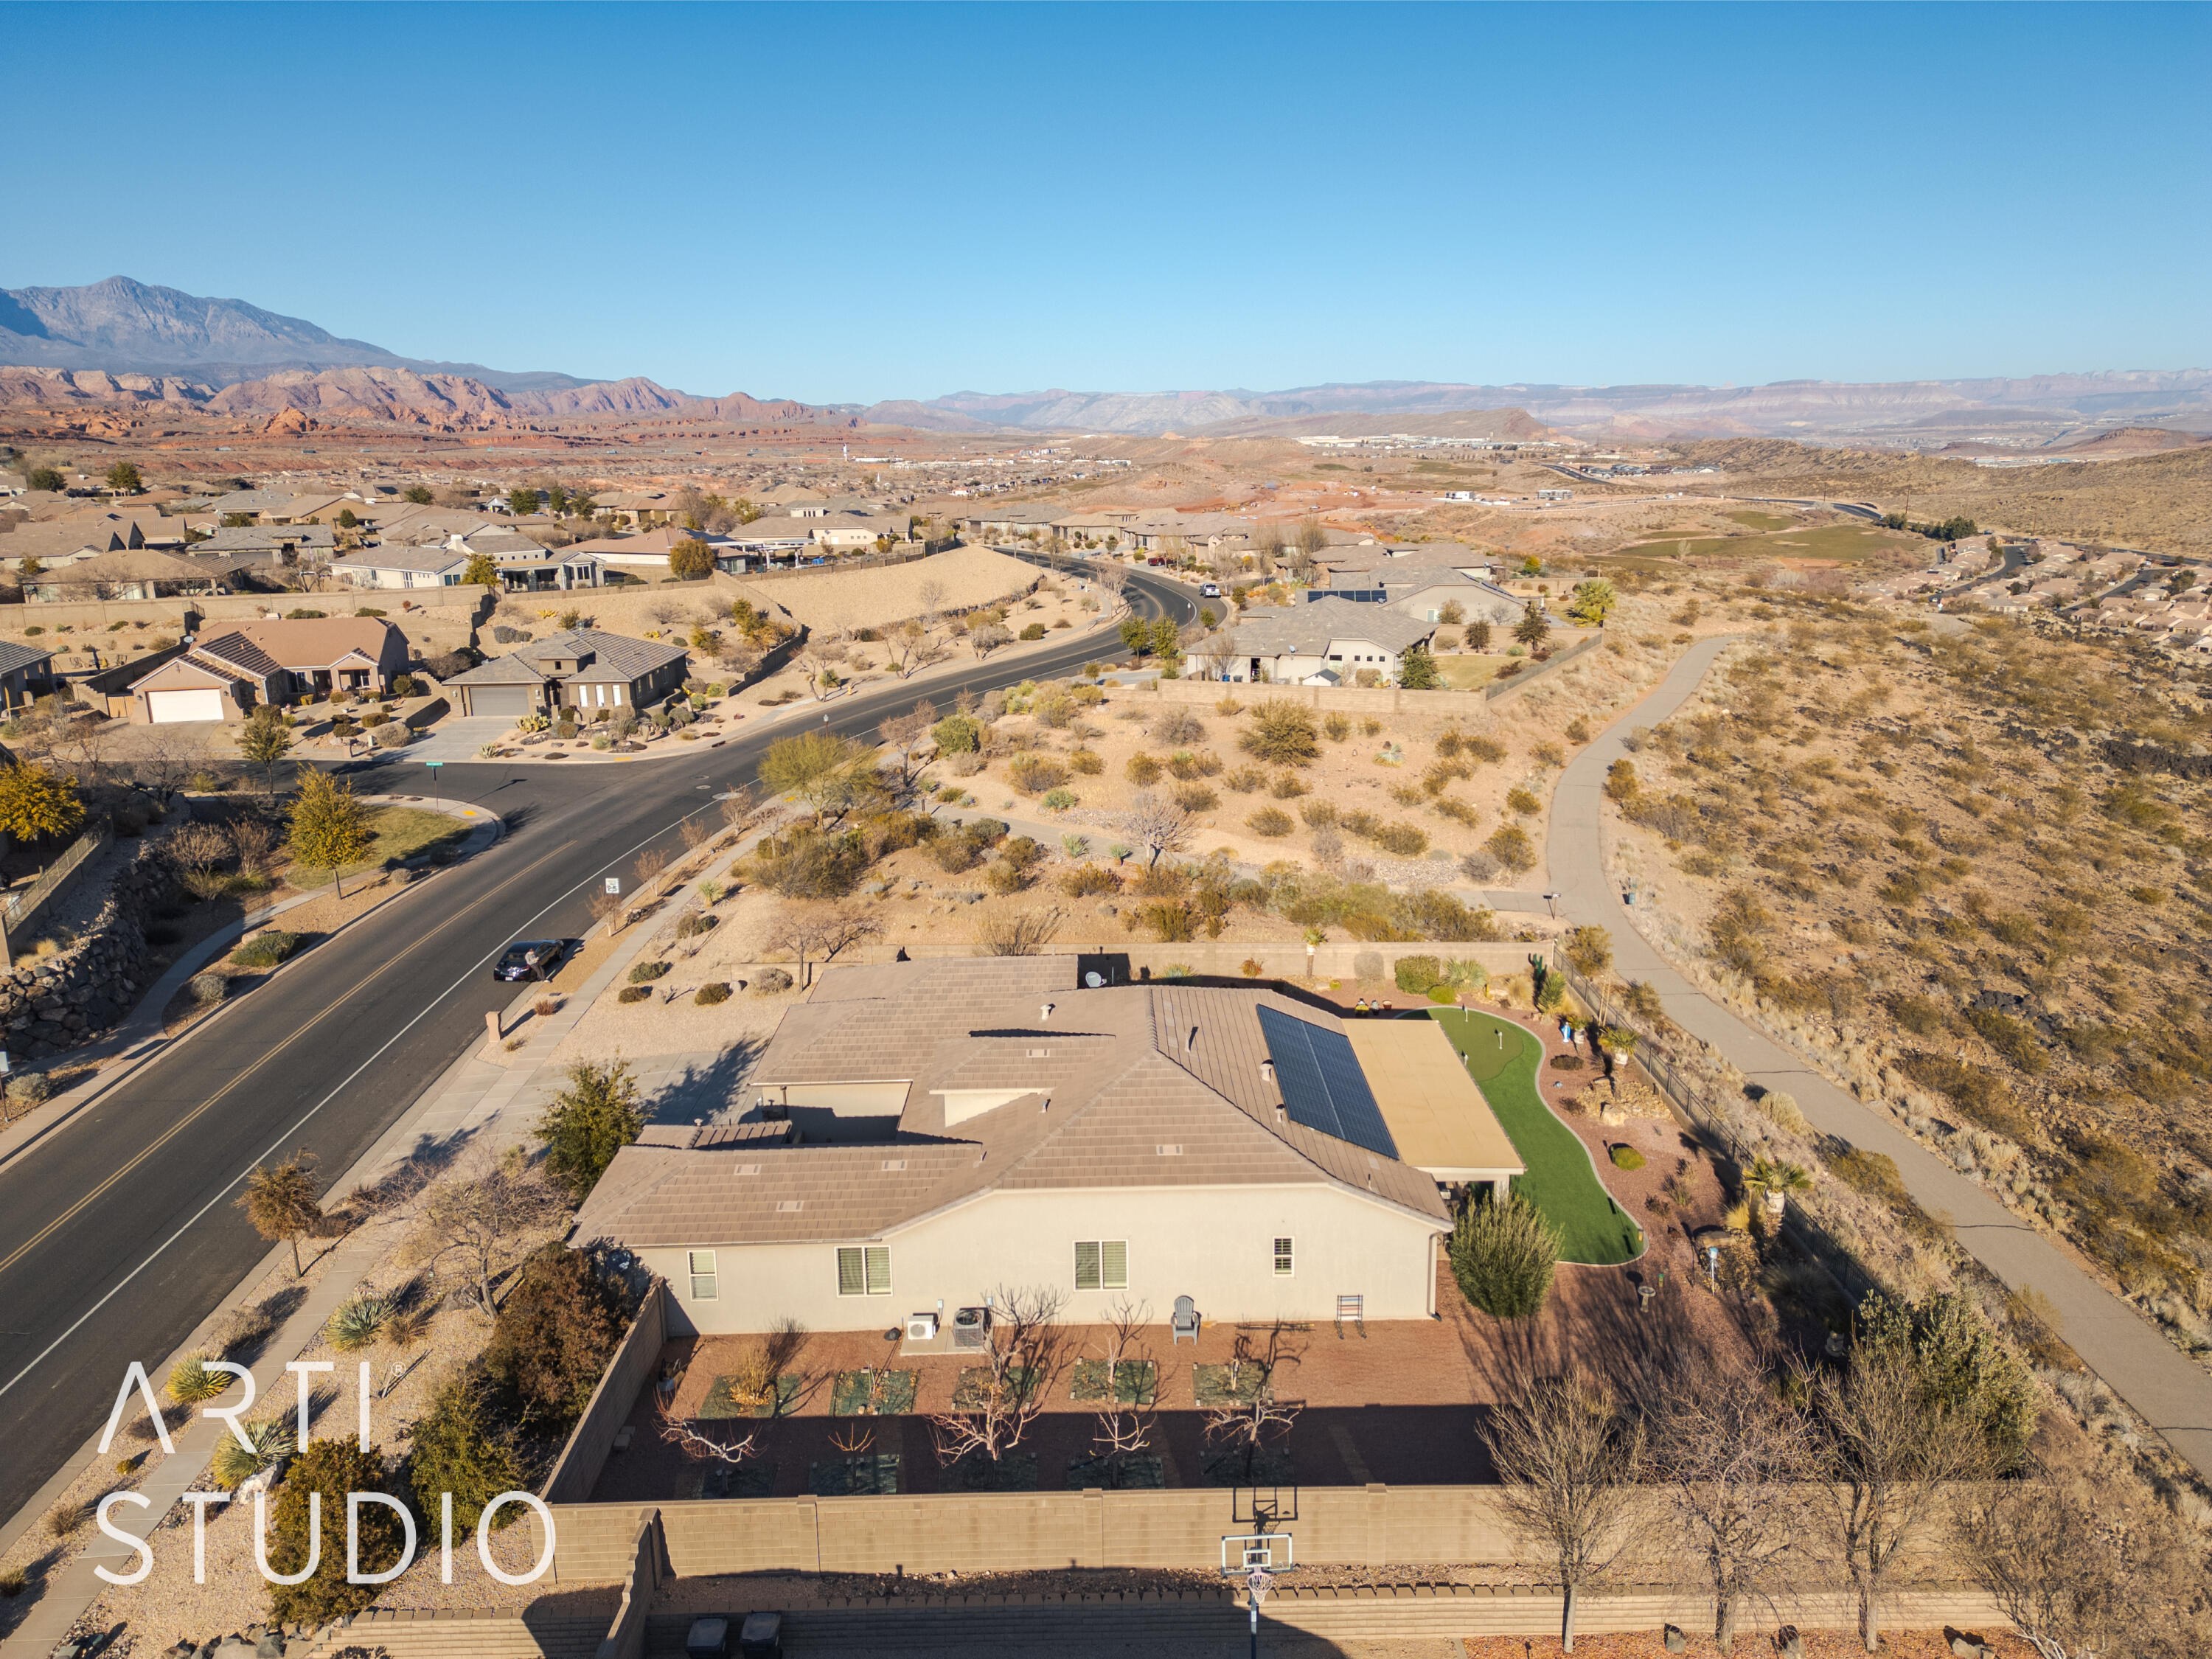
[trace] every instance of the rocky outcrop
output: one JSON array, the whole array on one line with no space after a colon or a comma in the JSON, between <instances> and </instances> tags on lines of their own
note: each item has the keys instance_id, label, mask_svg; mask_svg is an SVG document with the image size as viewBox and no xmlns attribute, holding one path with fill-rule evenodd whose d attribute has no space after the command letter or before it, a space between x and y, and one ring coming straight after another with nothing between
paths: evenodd
<instances>
[{"instance_id":1,"label":"rocky outcrop","mask_svg":"<svg viewBox=\"0 0 2212 1659\"><path fill-rule=\"evenodd\" d=\"M147 963L146 920L170 889L169 872L153 845L141 842L120 869L98 912L75 942L33 966L7 969L0 979L0 1030L4 1030L4 1045L14 1059L43 1060L94 1038L122 1019L155 976Z\"/></svg>"}]
</instances>

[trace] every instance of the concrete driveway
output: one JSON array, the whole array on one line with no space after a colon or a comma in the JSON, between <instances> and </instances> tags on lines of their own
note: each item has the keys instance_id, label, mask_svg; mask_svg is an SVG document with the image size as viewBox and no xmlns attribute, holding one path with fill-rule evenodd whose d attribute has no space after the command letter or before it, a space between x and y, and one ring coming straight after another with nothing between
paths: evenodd
<instances>
[{"instance_id":1,"label":"concrete driveway","mask_svg":"<svg viewBox=\"0 0 2212 1659\"><path fill-rule=\"evenodd\" d=\"M513 729L514 721L507 716L450 717L438 724L427 737L406 747L402 758L410 762L437 761L453 763L478 761L480 748Z\"/></svg>"}]
</instances>

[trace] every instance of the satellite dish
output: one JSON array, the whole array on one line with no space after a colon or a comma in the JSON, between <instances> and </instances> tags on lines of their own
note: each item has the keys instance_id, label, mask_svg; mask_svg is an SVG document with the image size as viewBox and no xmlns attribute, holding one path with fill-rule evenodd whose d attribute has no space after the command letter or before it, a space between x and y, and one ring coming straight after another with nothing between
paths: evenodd
<instances>
[{"instance_id":1,"label":"satellite dish","mask_svg":"<svg viewBox=\"0 0 2212 1659\"><path fill-rule=\"evenodd\" d=\"M1101 988L1105 982L1102 975L1095 970L1085 972L1085 981L1088 988Z\"/></svg>"}]
</instances>

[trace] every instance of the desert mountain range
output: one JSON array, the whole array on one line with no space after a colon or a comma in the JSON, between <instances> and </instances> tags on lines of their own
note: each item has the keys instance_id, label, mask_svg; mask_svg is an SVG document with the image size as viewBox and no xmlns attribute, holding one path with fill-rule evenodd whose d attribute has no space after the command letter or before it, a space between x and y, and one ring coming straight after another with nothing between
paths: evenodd
<instances>
[{"instance_id":1,"label":"desert mountain range","mask_svg":"<svg viewBox=\"0 0 2212 1659\"><path fill-rule=\"evenodd\" d=\"M860 406L691 395L640 377L594 382L550 371L515 372L415 359L237 301L204 298L117 276L87 287L0 289L0 407L55 409L157 404L222 415L392 422L451 429L597 419L675 417L724 422L882 424L949 432L1017 431L1267 437L1413 432L1437 436L1531 438L1550 432L1591 440L1686 437L1847 438L1931 448L1979 444L2075 446L2120 427L2212 430L2212 374L2203 370L2100 372L2027 377L1859 384L1800 380L1758 386L1487 385L1400 380L1328 384L1267 392L1239 389L1156 392L975 392Z\"/></svg>"}]
</instances>

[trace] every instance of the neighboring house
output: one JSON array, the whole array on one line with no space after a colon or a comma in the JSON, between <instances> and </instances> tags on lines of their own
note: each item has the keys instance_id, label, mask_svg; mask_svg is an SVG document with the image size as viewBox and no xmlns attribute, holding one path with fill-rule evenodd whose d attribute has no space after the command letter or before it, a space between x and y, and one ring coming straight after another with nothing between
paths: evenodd
<instances>
[{"instance_id":1,"label":"neighboring house","mask_svg":"<svg viewBox=\"0 0 2212 1659\"><path fill-rule=\"evenodd\" d=\"M53 569L110 552L152 548L162 550L181 550L188 544L189 527L184 517L164 518L153 512L106 511L76 514L49 521L22 524L0 541L0 556L20 568L23 558L36 557L46 568Z\"/></svg>"},{"instance_id":2,"label":"neighboring house","mask_svg":"<svg viewBox=\"0 0 2212 1659\"><path fill-rule=\"evenodd\" d=\"M1505 1184L1522 1164L1434 1021L1344 1021L1273 991L1160 983L1080 989L1076 957L949 960L832 969L784 1018L747 1084L760 1098L742 1122L717 1127L655 1127L621 1152L581 1207L572 1237L632 1249L672 1287L676 1330L711 1334L769 1330L787 1317L817 1330L875 1329L981 1306L1000 1286L1060 1292L1065 1320L1093 1324L1125 1297L1163 1322L1182 1295L1212 1323L1329 1321L1347 1296L1372 1320L1433 1316L1442 1243L1452 1224L1443 1183Z\"/></svg>"},{"instance_id":3,"label":"neighboring house","mask_svg":"<svg viewBox=\"0 0 2212 1659\"><path fill-rule=\"evenodd\" d=\"M508 527L478 512L407 503L385 509L377 526L380 539L387 544L428 544L471 534L489 527Z\"/></svg>"},{"instance_id":4,"label":"neighboring house","mask_svg":"<svg viewBox=\"0 0 2212 1659\"><path fill-rule=\"evenodd\" d=\"M332 559L329 568L333 575L353 586L388 589L422 588L459 585L470 555L441 543L421 546L386 544L363 550Z\"/></svg>"},{"instance_id":5,"label":"neighboring house","mask_svg":"<svg viewBox=\"0 0 2212 1659\"><path fill-rule=\"evenodd\" d=\"M1443 623L1445 607L1458 605L1461 623L1484 621L1508 626L1523 617L1528 601L1488 582L1472 580L1455 568L1425 568L1400 576L1386 567L1367 586L1307 589L1304 595L1309 603L1330 599L1352 603L1378 605L1431 624Z\"/></svg>"},{"instance_id":6,"label":"neighboring house","mask_svg":"<svg viewBox=\"0 0 2212 1659\"><path fill-rule=\"evenodd\" d=\"M203 595L222 592L225 580L237 568L230 560L191 559L142 547L138 550L104 552L23 580L25 599L33 603L55 603L91 599L118 600Z\"/></svg>"},{"instance_id":7,"label":"neighboring house","mask_svg":"<svg viewBox=\"0 0 2212 1659\"><path fill-rule=\"evenodd\" d=\"M407 664L409 646L402 631L380 618L355 617L278 619L221 624L184 653L127 687L136 704L132 717L146 723L243 719L257 702L283 703L301 696L356 690L369 692L386 691Z\"/></svg>"},{"instance_id":8,"label":"neighboring house","mask_svg":"<svg viewBox=\"0 0 2212 1659\"><path fill-rule=\"evenodd\" d=\"M457 549L469 555L482 553L492 558L499 570L501 584L507 591L522 592L567 591L580 587L595 587L602 585L605 561L581 544L556 552L511 527L490 526L457 540Z\"/></svg>"},{"instance_id":9,"label":"neighboring house","mask_svg":"<svg viewBox=\"0 0 2212 1659\"><path fill-rule=\"evenodd\" d=\"M1050 520L1050 527L1064 539L1077 545L1103 546L1111 539L1124 546L1129 545L1129 527L1139 515L1135 510L1094 510L1066 514Z\"/></svg>"},{"instance_id":10,"label":"neighboring house","mask_svg":"<svg viewBox=\"0 0 2212 1659\"><path fill-rule=\"evenodd\" d=\"M217 497L207 510L217 517L232 514L250 514L270 524L288 524L326 512L334 517L337 505L348 498L339 494L323 492L305 494L283 488L237 491Z\"/></svg>"},{"instance_id":11,"label":"neighboring house","mask_svg":"<svg viewBox=\"0 0 2212 1659\"><path fill-rule=\"evenodd\" d=\"M1385 574L1395 580L1409 580L1418 572L1453 572L1475 580L1486 580L1492 574L1492 556L1458 542L1388 544L1371 541L1324 548L1316 560L1328 574L1330 587L1356 589L1372 588Z\"/></svg>"},{"instance_id":12,"label":"neighboring house","mask_svg":"<svg viewBox=\"0 0 2212 1659\"><path fill-rule=\"evenodd\" d=\"M1192 669L1201 678L1240 681L1323 684L1352 684L1362 670L1371 670L1385 683L1397 680L1404 652L1431 638L1437 624L1384 605L1356 604L1340 598L1323 597L1303 605L1245 611L1232 628L1191 649Z\"/></svg>"},{"instance_id":13,"label":"neighboring house","mask_svg":"<svg viewBox=\"0 0 2212 1659\"><path fill-rule=\"evenodd\" d=\"M1170 510L1140 514L1121 532L1124 546L1133 544L1145 554L1158 554L1179 540L1191 553L1201 555L1224 549L1240 551L1249 548L1254 526L1250 520L1223 512L1186 514Z\"/></svg>"},{"instance_id":14,"label":"neighboring house","mask_svg":"<svg viewBox=\"0 0 2212 1659\"><path fill-rule=\"evenodd\" d=\"M563 551L568 556L592 559L601 568L653 580L667 574L670 553L678 544L689 540L704 541L714 553L718 562L736 547L727 537L665 526L639 534L604 538L575 543Z\"/></svg>"},{"instance_id":15,"label":"neighboring house","mask_svg":"<svg viewBox=\"0 0 2212 1659\"><path fill-rule=\"evenodd\" d=\"M592 495L596 516L610 517L617 523L641 526L649 520L666 519L674 510L672 499L663 491L619 491Z\"/></svg>"},{"instance_id":16,"label":"neighboring house","mask_svg":"<svg viewBox=\"0 0 2212 1659\"><path fill-rule=\"evenodd\" d=\"M963 520L963 534L978 538L1014 537L1033 532L1042 538L1056 533L1055 526L1065 515L1062 508L1048 504L1018 504L982 510Z\"/></svg>"},{"instance_id":17,"label":"neighboring house","mask_svg":"<svg viewBox=\"0 0 2212 1659\"><path fill-rule=\"evenodd\" d=\"M517 718L566 706L581 709L638 712L659 702L683 685L689 668L686 648L594 629L580 628L524 643L443 683L465 715L493 714Z\"/></svg>"},{"instance_id":18,"label":"neighboring house","mask_svg":"<svg viewBox=\"0 0 2212 1659\"><path fill-rule=\"evenodd\" d=\"M21 644L0 641L0 708L10 712L21 708L53 689L54 677L52 669L52 653Z\"/></svg>"},{"instance_id":19,"label":"neighboring house","mask_svg":"<svg viewBox=\"0 0 2212 1659\"><path fill-rule=\"evenodd\" d=\"M291 562L307 555L329 556L335 551L335 532L325 526L279 523L264 526L217 528L206 540L192 544L195 553L258 555Z\"/></svg>"}]
</instances>

